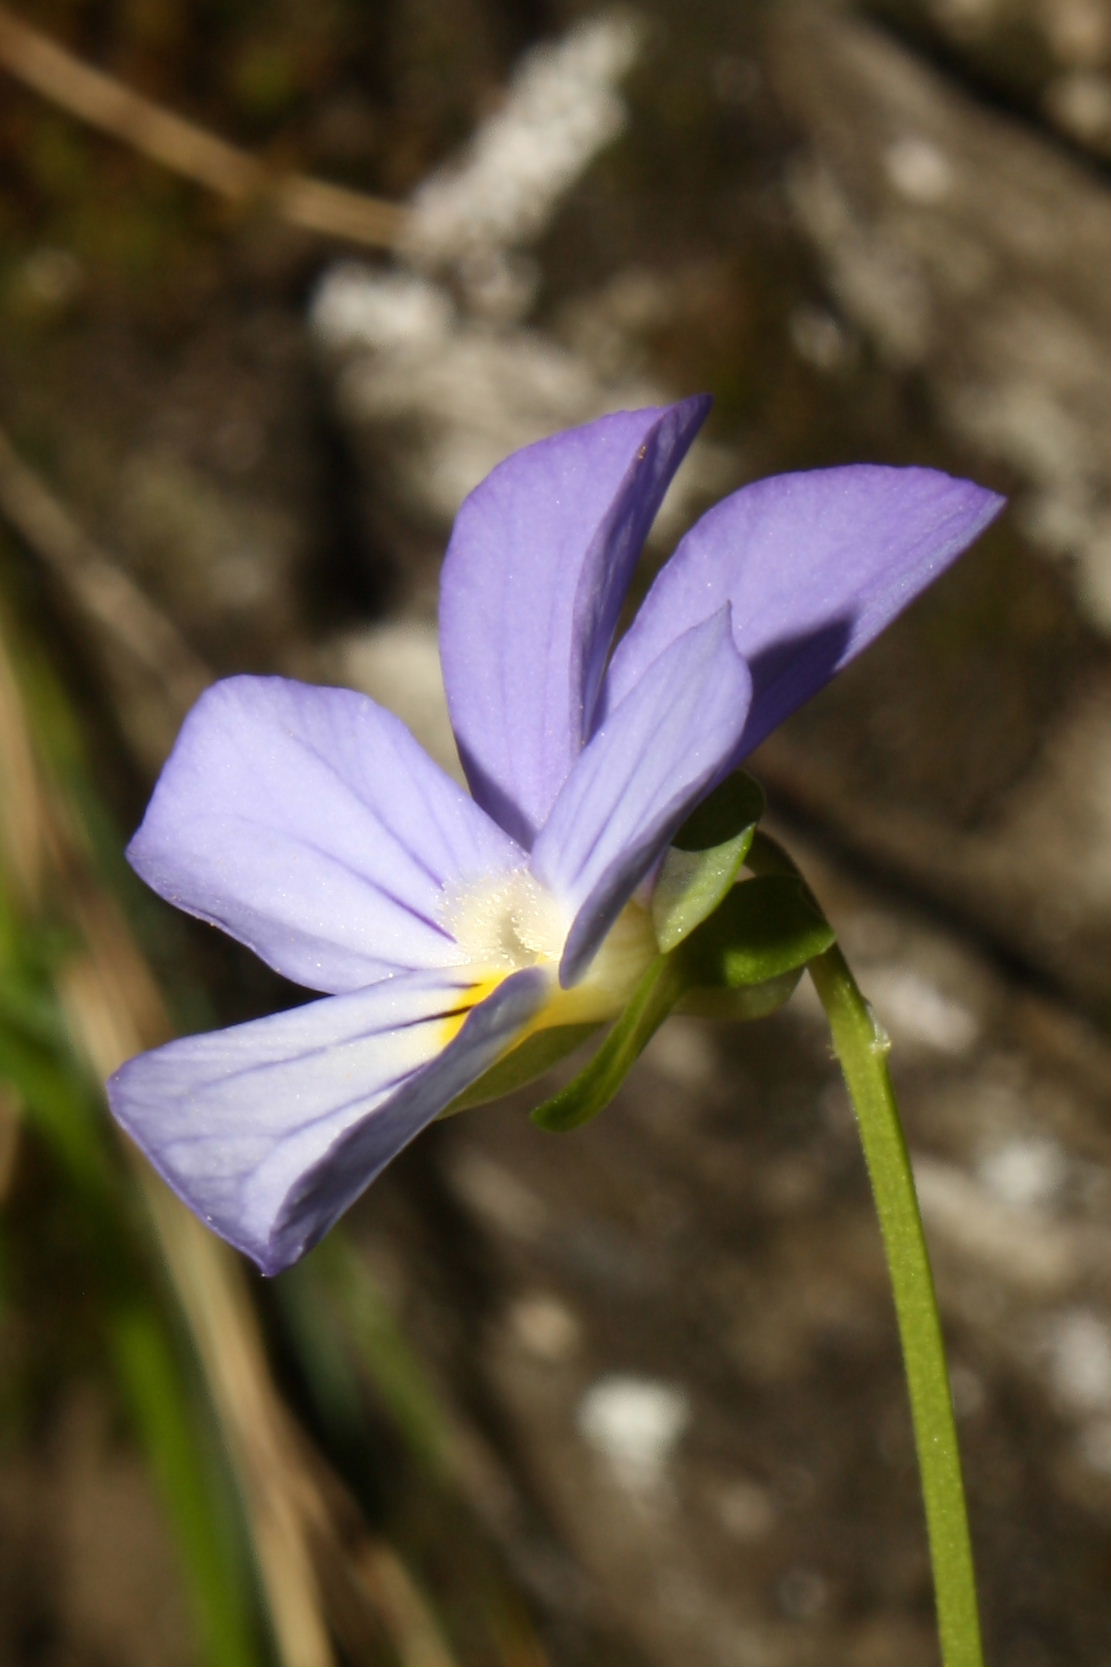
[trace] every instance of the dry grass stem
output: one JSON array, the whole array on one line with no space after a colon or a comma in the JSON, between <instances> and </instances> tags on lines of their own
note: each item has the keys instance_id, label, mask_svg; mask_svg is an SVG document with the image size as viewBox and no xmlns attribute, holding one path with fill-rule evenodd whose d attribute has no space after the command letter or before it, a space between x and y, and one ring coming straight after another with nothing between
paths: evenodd
<instances>
[{"instance_id":1,"label":"dry grass stem","mask_svg":"<svg viewBox=\"0 0 1111 1667\"><path fill-rule=\"evenodd\" d=\"M370 1661L386 1635L405 1659L429 1667L453 1667L453 1659L428 1605L393 1550L370 1534L358 1507L295 1422L274 1384L242 1261L198 1223L136 1154L135 1173L145 1196L170 1276L186 1317L243 1499L282 1667L334 1667L333 1632L351 1660ZM59 992L71 1031L97 1077L107 1077L126 1058L165 1039L172 1029L158 985L116 901L99 881L89 845L61 791L39 763L30 718L0 629L0 776L11 788L0 801L2 850L29 909L60 887L82 940L58 975Z\"/></svg>"},{"instance_id":2,"label":"dry grass stem","mask_svg":"<svg viewBox=\"0 0 1111 1667\"><path fill-rule=\"evenodd\" d=\"M243 210L267 211L299 230L376 249L393 248L404 228L407 212L396 204L298 173L281 175L253 156L94 69L21 20L6 7L0 5L0 65L52 103L168 169L203 186Z\"/></svg>"},{"instance_id":3,"label":"dry grass stem","mask_svg":"<svg viewBox=\"0 0 1111 1667\"><path fill-rule=\"evenodd\" d=\"M82 529L36 473L23 461L5 433L0 429L0 514L63 588L70 599L113 647L122 650L143 672L157 679L177 715L186 710L212 679L210 671L190 647L174 623ZM0 7L0 36L2 40L3 11Z\"/></svg>"}]
</instances>

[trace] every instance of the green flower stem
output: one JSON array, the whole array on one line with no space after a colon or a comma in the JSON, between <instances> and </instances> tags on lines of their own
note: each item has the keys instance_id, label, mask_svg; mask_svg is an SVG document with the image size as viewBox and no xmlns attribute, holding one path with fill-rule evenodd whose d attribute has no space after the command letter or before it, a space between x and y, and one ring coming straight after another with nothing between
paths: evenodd
<instances>
[{"instance_id":1,"label":"green flower stem","mask_svg":"<svg viewBox=\"0 0 1111 1667\"><path fill-rule=\"evenodd\" d=\"M924 1498L944 1667L983 1667L976 1583L956 1427L937 1302L909 1156L887 1064L889 1041L865 1000L837 944L809 962L809 970L831 1027L833 1041L858 1121L884 1243L900 1333ZM746 862L755 873L799 873L789 857L766 835L758 833Z\"/></svg>"}]
</instances>

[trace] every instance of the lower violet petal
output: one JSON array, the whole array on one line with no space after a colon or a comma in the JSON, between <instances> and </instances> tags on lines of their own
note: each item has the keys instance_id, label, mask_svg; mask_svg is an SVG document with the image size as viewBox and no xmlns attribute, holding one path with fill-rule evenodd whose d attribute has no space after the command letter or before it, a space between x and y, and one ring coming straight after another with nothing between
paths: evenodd
<instances>
[{"instance_id":1,"label":"lower violet petal","mask_svg":"<svg viewBox=\"0 0 1111 1667\"><path fill-rule=\"evenodd\" d=\"M356 992L315 1001L290 1011L214 1033L179 1040L131 1060L111 1079L108 1091L113 1112L180 1197L207 1223L271 1274L281 1270L310 1248L397 1153L508 1048L544 1001L551 977L534 968L507 978L485 1000L475 1004L476 984L466 968L398 975Z\"/></svg>"}]
</instances>

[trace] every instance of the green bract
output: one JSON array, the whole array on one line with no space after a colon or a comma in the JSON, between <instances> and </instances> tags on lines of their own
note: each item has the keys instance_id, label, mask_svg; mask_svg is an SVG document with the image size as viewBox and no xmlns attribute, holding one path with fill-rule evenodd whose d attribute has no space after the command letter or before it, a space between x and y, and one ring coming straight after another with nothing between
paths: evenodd
<instances>
[{"instance_id":1,"label":"green bract","mask_svg":"<svg viewBox=\"0 0 1111 1667\"><path fill-rule=\"evenodd\" d=\"M535 1124L552 1132L568 1131L590 1120L609 1103L655 1031L676 1005L709 1015L752 1020L772 1012L792 994L803 966L830 947L835 935L798 879L775 874L736 882L751 847L764 806L763 792L753 779L739 772L723 783L687 822L668 851L653 895L652 914L662 954L645 972L634 994L591 1061L569 1085L531 1113Z\"/></svg>"},{"instance_id":2,"label":"green bract","mask_svg":"<svg viewBox=\"0 0 1111 1667\"><path fill-rule=\"evenodd\" d=\"M492 1101L528 1084L546 1073L569 1054L577 1049L601 1028L600 1024L580 1024L547 1028L532 1034L501 1059L441 1113L441 1117L448 1117L460 1111Z\"/></svg>"},{"instance_id":3,"label":"green bract","mask_svg":"<svg viewBox=\"0 0 1111 1667\"><path fill-rule=\"evenodd\" d=\"M800 881L787 876L774 875L755 878L733 887L714 913L684 943L677 953L687 984L694 988L737 990L762 985L796 971L829 948L836 939L833 930L808 897Z\"/></svg>"},{"instance_id":4,"label":"green bract","mask_svg":"<svg viewBox=\"0 0 1111 1667\"><path fill-rule=\"evenodd\" d=\"M725 780L682 826L665 858L652 897L652 922L663 954L673 950L716 909L735 882L750 846L766 804L760 784L743 772L737 772Z\"/></svg>"},{"instance_id":5,"label":"green bract","mask_svg":"<svg viewBox=\"0 0 1111 1667\"><path fill-rule=\"evenodd\" d=\"M681 972L673 957L661 957L649 966L629 1003L588 1065L571 1084L531 1112L533 1123L551 1132L567 1132L589 1121L609 1104L643 1049L683 994Z\"/></svg>"}]
</instances>

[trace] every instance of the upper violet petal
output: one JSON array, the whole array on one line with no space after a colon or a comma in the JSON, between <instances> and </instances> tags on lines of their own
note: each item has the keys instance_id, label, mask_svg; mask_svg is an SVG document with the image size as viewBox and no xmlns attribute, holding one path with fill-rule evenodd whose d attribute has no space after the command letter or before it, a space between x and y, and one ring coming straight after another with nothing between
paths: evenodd
<instances>
[{"instance_id":1,"label":"upper violet petal","mask_svg":"<svg viewBox=\"0 0 1111 1667\"><path fill-rule=\"evenodd\" d=\"M177 1194L207 1223L271 1274L281 1270L312 1246L397 1153L509 1047L545 999L551 980L539 968L512 975L470 1013L458 1034L445 1046L452 1014L474 997L465 969L400 974L362 990L316 1001L272 1017L167 1044L124 1065L107 1086L112 1110Z\"/></svg>"},{"instance_id":2,"label":"upper violet petal","mask_svg":"<svg viewBox=\"0 0 1111 1667\"><path fill-rule=\"evenodd\" d=\"M858 465L771 477L745 487L711 509L684 538L653 584L634 622L614 653L604 692L608 710L618 703L670 641L728 601L732 604L734 641L753 669L753 705L736 763L860 651L967 547L1000 510L1005 500L984 488L930 469Z\"/></svg>"},{"instance_id":3,"label":"upper violet petal","mask_svg":"<svg viewBox=\"0 0 1111 1667\"><path fill-rule=\"evenodd\" d=\"M521 865L521 851L426 754L401 722L363 694L272 678L238 677L216 684L202 696L186 721L128 854L139 875L168 901L230 932L284 975L312 989L336 992L362 987L398 969L445 966L465 958L438 915L444 885Z\"/></svg>"},{"instance_id":4,"label":"upper violet petal","mask_svg":"<svg viewBox=\"0 0 1111 1667\"><path fill-rule=\"evenodd\" d=\"M618 914L693 806L726 771L745 727L751 694L751 677L732 640L728 605L672 641L601 727L580 756L534 846L531 869L574 914L560 969L561 984L571 985L580 978Z\"/></svg>"},{"instance_id":5,"label":"upper violet petal","mask_svg":"<svg viewBox=\"0 0 1111 1667\"><path fill-rule=\"evenodd\" d=\"M476 798L521 844L528 847L593 726L593 712L606 658L634 565L665 491L709 408L709 400L698 396L674 406L613 414L522 449L501 463L462 505L445 559L440 604L441 651L450 710L465 770Z\"/></svg>"}]
</instances>

